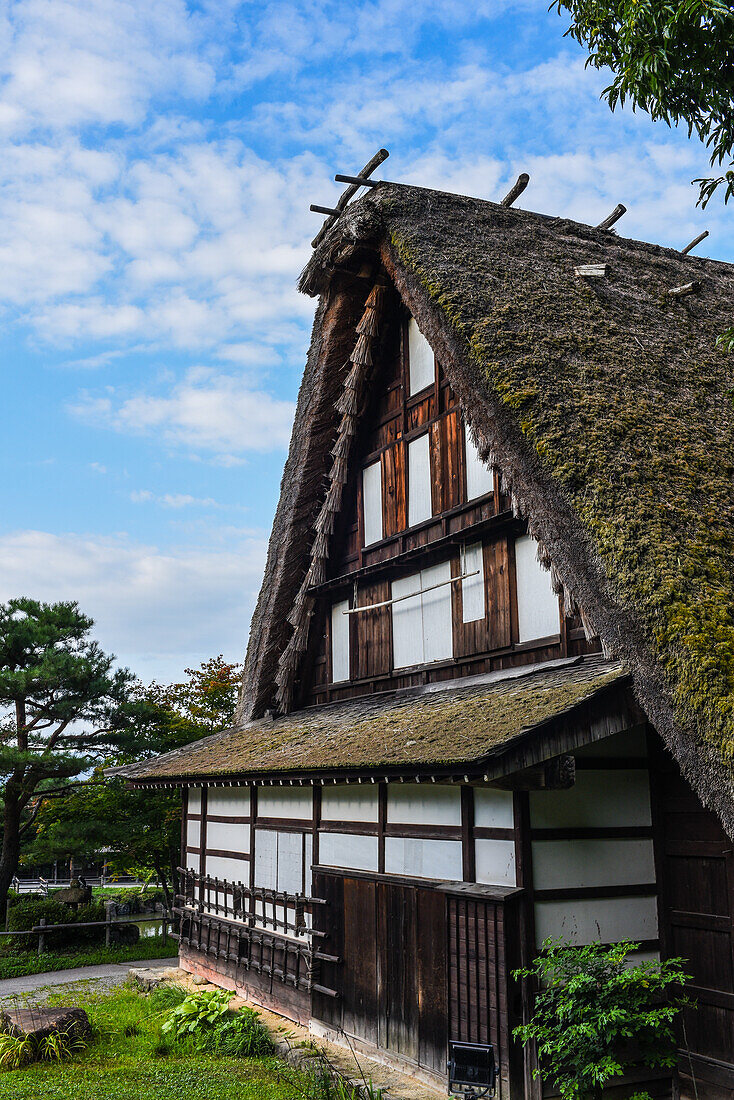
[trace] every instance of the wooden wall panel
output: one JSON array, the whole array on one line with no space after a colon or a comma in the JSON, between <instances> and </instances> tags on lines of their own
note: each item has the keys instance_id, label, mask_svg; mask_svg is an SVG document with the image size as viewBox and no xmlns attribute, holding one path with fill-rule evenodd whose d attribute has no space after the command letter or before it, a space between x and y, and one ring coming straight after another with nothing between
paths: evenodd
<instances>
[{"instance_id":1,"label":"wooden wall panel","mask_svg":"<svg viewBox=\"0 0 734 1100\"><path fill-rule=\"evenodd\" d=\"M508 538L501 538L485 546L485 561L486 595L488 610L488 646L490 650L503 648L512 644L511 577L508 542Z\"/></svg>"},{"instance_id":2,"label":"wooden wall panel","mask_svg":"<svg viewBox=\"0 0 734 1100\"><path fill-rule=\"evenodd\" d=\"M391 632L391 617L389 608L381 608L354 616L356 635L356 651L355 676L360 679L389 674L391 666L392 637ZM360 604L365 606L390 599L390 582L384 581L365 586L360 592Z\"/></svg>"},{"instance_id":3,"label":"wooden wall panel","mask_svg":"<svg viewBox=\"0 0 734 1100\"><path fill-rule=\"evenodd\" d=\"M407 526L405 462L404 446L401 441L382 452L383 518L383 537L387 538L404 530Z\"/></svg>"}]
</instances>

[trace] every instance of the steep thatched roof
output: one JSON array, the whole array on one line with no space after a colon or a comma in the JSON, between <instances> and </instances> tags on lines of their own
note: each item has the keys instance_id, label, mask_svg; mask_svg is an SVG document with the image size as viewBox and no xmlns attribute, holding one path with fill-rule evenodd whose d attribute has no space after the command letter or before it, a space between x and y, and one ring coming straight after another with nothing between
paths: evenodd
<instances>
[{"instance_id":1,"label":"steep thatched roof","mask_svg":"<svg viewBox=\"0 0 734 1100\"><path fill-rule=\"evenodd\" d=\"M484 454L493 453L562 580L578 599L608 648L625 659L632 672L638 698L703 798L734 833L734 502L732 488L734 449L731 359L715 348L716 335L732 324L734 268L573 223L423 189L384 184L347 209L315 253L302 278L302 289L321 298L263 585L250 636L239 722L261 714L271 701L276 663L290 633L285 617L306 568L313 520L336 427L333 405L368 284L342 276L343 268L379 258L439 356ZM606 262L607 277L593 280L574 276L575 265ZM696 280L700 292L676 299L667 290Z\"/></svg>"},{"instance_id":2,"label":"steep thatched roof","mask_svg":"<svg viewBox=\"0 0 734 1100\"><path fill-rule=\"evenodd\" d=\"M234 728L150 760L114 771L134 782L157 782L181 779L302 775L337 772L366 774L378 769L438 769L487 767L487 761L499 761L518 736L553 720L564 720L612 686L622 687L630 678L622 665L597 656L562 660L542 665L503 670L467 680L370 695L327 705L303 709L277 719L263 719Z\"/></svg>"}]
</instances>

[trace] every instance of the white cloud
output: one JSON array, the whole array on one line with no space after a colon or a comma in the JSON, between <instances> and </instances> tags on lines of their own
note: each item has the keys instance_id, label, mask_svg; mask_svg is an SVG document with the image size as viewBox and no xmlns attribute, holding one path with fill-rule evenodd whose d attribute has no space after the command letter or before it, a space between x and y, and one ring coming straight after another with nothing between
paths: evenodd
<instances>
[{"instance_id":1,"label":"white cloud","mask_svg":"<svg viewBox=\"0 0 734 1100\"><path fill-rule=\"evenodd\" d=\"M211 497L199 498L188 494L178 493L156 494L149 490L135 490L128 495L132 503L151 503L165 508L176 509L190 507L219 508L219 503Z\"/></svg>"},{"instance_id":2,"label":"white cloud","mask_svg":"<svg viewBox=\"0 0 734 1100\"><path fill-rule=\"evenodd\" d=\"M238 661L244 656L251 613L260 583L265 554L265 541L260 535L229 533L226 550L208 547L166 551L119 536L54 534L43 531L20 531L0 537L0 601L24 594L46 601L77 600L82 610L95 619L94 635L106 651L116 653L119 661L146 680L156 678L164 682L179 677L184 666L222 651Z\"/></svg>"},{"instance_id":3,"label":"white cloud","mask_svg":"<svg viewBox=\"0 0 734 1100\"><path fill-rule=\"evenodd\" d=\"M287 447L295 408L292 402L277 399L265 392L252 389L242 378L199 368L189 372L183 381L172 386L162 396L145 393L119 399L112 390L112 396L87 395L69 409L72 414L89 423L106 426L116 431L160 437L177 446L209 452L224 458L250 451L270 451Z\"/></svg>"}]
</instances>

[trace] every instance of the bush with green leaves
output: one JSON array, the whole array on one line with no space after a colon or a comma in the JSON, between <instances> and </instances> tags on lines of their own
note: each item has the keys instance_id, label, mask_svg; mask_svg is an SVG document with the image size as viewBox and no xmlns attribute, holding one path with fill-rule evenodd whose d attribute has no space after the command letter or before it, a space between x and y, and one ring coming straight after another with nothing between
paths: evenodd
<instances>
[{"instance_id":1,"label":"bush with green leaves","mask_svg":"<svg viewBox=\"0 0 734 1100\"><path fill-rule=\"evenodd\" d=\"M162 1026L162 1033L173 1040L192 1038L195 1043L207 1032L214 1030L229 1014L229 1002L233 994L225 990L205 991L188 995L173 1011Z\"/></svg>"},{"instance_id":2,"label":"bush with green leaves","mask_svg":"<svg viewBox=\"0 0 734 1100\"><path fill-rule=\"evenodd\" d=\"M606 1084L633 1068L643 1066L653 1069L672 1068L676 1065L676 1042L673 1023L686 1001L681 989L689 977L682 969L683 960L643 961L634 966L628 956L641 946L628 941L611 945L594 944L577 947L561 940L546 939L542 951L528 969L514 971L515 980L530 979L536 986L534 1013L529 1023L515 1028L513 1035L524 1043L536 1042L539 1066L534 1075L557 1087L563 1100L599 1100ZM632 1100L650 1100L648 1092L637 1092Z\"/></svg>"},{"instance_id":3,"label":"bush with green leaves","mask_svg":"<svg viewBox=\"0 0 734 1100\"><path fill-rule=\"evenodd\" d=\"M54 900L53 896L46 898L40 898L36 896L23 897L9 910L8 931L14 932L31 929L39 925L42 918L49 925L105 921L105 907L101 902L80 906L76 909ZM79 928L56 932L49 931L45 936L47 947L54 950L64 947L98 942L104 939L105 933L104 928ZM31 936L19 936L16 943L20 948L37 950L37 939Z\"/></svg>"},{"instance_id":4,"label":"bush with green leaves","mask_svg":"<svg viewBox=\"0 0 734 1100\"><path fill-rule=\"evenodd\" d=\"M229 1010L229 1003L232 995L229 991L204 992L187 995L171 1012L160 1030L165 1039L175 1042L187 1041L200 1050L228 1057L262 1057L273 1052L273 1045L268 1033L254 1010L246 1008L234 1013Z\"/></svg>"},{"instance_id":5,"label":"bush with green leaves","mask_svg":"<svg viewBox=\"0 0 734 1100\"><path fill-rule=\"evenodd\" d=\"M72 1029L65 1031L53 1030L39 1038L32 1034L15 1035L7 1033L0 1033L0 1070L15 1070L36 1061L61 1062L69 1061L77 1053L86 1047L87 1042Z\"/></svg>"}]
</instances>

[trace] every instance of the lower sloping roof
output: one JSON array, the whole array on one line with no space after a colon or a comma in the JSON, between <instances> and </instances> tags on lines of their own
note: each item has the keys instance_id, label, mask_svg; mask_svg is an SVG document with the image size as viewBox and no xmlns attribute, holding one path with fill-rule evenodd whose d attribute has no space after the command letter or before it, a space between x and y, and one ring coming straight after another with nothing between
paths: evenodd
<instances>
[{"instance_id":1,"label":"lower sloping roof","mask_svg":"<svg viewBox=\"0 0 734 1100\"><path fill-rule=\"evenodd\" d=\"M199 779L329 772L369 772L379 769L409 768L420 770L476 765L503 751L522 734L566 715L613 685L621 687L630 679L623 665L594 656L506 670L447 685L436 684L369 696L298 711L274 720L264 719L223 732L151 760L114 770L135 784L185 779L189 782Z\"/></svg>"}]
</instances>

